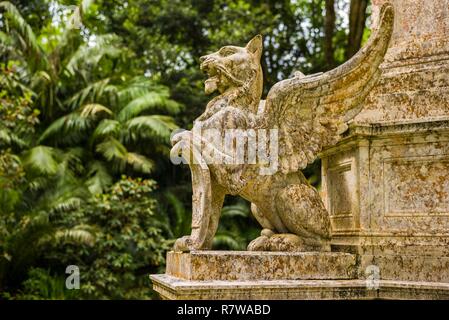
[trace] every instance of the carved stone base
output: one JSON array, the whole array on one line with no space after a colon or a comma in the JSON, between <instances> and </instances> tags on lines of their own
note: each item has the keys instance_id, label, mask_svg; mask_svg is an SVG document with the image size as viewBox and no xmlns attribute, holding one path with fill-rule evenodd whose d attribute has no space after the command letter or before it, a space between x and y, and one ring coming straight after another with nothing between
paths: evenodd
<instances>
[{"instance_id":1,"label":"carved stone base","mask_svg":"<svg viewBox=\"0 0 449 320\"><path fill-rule=\"evenodd\" d=\"M359 255L337 252L258 252L236 251L195 251L190 253L172 252L167 253L167 263L166 274L150 276L155 291L164 299L449 299L448 257L429 257L431 260L416 256L398 255L385 256L380 260L369 255ZM380 271L378 280L365 273L370 265L378 266ZM366 275L373 280L365 280Z\"/></svg>"},{"instance_id":2,"label":"carved stone base","mask_svg":"<svg viewBox=\"0 0 449 320\"><path fill-rule=\"evenodd\" d=\"M277 280L322 279L353 279L356 273L355 267L356 260L354 255L346 253L316 252L262 252L240 251L194 251L189 253L175 252L167 252L167 263L166 274L178 278L188 280Z\"/></svg>"},{"instance_id":3,"label":"carved stone base","mask_svg":"<svg viewBox=\"0 0 449 320\"><path fill-rule=\"evenodd\" d=\"M379 281L377 289L370 289L365 280L293 280L225 281L200 281L184 280L168 275L151 275L154 290L158 292L162 299L179 300L198 300L202 299L215 300L242 300L253 299L260 300L264 299L275 300L333 299L449 299L449 283L416 282L406 281L393 281L383 280Z\"/></svg>"}]
</instances>

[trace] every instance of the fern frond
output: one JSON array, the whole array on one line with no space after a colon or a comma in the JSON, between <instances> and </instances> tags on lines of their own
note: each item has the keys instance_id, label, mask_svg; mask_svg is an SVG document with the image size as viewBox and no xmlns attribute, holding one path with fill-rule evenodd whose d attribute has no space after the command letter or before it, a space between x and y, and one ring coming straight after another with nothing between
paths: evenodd
<instances>
[{"instance_id":1,"label":"fern frond","mask_svg":"<svg viewBox=\"0 0 449 320\"><path fill-rule=\"evenodd\" d=\"M85 225L80 225L69 229L65 229L59 230L55 232L55 239L57 243L66 242L71 242L77 244L82 244L90 246L93 246L96 240L94 231L92 227Z\"/></svg>"}]
</instances>

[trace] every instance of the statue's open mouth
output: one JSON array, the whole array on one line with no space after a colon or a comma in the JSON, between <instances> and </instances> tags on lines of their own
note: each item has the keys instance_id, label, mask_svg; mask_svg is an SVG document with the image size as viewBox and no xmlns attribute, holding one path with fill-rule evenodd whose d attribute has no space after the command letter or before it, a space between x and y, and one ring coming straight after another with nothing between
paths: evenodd
<instances>
[{"instance_id":1,"label":"statue's open mouth","mask_svg":"<svg viewBox=\"0 0 449 320\"><path fill-rule=\"evenodd\" d=\"M220 73L218 68L211 62L206 61L205 63L201 64L200 69L207 74L208 78L208 79L205 80L205 94L209 94L213 92L218 89L219 81L220 83Z\"/></svg>"}]
</instances>

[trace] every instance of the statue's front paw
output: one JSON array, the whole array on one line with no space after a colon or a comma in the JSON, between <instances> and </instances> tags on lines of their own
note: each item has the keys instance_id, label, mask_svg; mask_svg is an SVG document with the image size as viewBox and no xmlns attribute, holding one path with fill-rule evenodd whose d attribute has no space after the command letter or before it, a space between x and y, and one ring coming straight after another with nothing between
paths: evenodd
<instances>
[{"instance_id":1,"label":"statue's front paw","mask_svg":"<svg viewBox=\"0 0 449 320\"><path fill-rule=\"evenodd\" d=\"M175 241L173 250L176 251L187 251L198 250L199 248L197 244L191 237L192 236L183 236Z\"/></svg>"}]
</instances>

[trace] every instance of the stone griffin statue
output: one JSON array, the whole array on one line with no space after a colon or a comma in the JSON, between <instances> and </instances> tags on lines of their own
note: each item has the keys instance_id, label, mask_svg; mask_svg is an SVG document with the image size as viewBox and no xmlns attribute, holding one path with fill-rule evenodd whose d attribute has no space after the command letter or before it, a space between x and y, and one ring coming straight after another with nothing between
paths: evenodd
<instances>
[{"instance_id":1,"label":"stone griffin statue","mask_svg":"<svg viewBox=\"0 0 449 320\"><path fill-rule=\"evenodd\" d=\"M248 250L273 251L330 251L330 219L318 192L308 182L300 170L312 163L323 148L337 143L348 124L361 110L361 104L379 77L381 64L389 43L393 28L394 12L390 3L382 7L378 26L366 45L351 59L337 68L325 73L306 76L298 72L291 78L281 81L272 87L265 100L261 100L263 81L260 61L262 52L262 38L259 34L244 47L226 46L216 52L200 58L201 68L209 77L205 82L205 91L208 95L218 90L218 95L209 102L205 111L195 122L192 130L180 132L172 136L172 158L181 156L191 168L193 189L192 206L192 231L190 236L184 236L176 241L174 247L175 251L206 250L211 248L213 238L217 229L225 194L238 195L251 202L251 211L263 229L260 236L249 244ZM249 161L249 154L244 155L243 162L232 162L236 156L217 141L223 138L226 131L241 132L237 137L245 140L249 145L251 136L275 129L276 135L270 135L269 140L279 146L269 150L270 156L277 156L277 171L271 174L261 174L261 168L266 167L266 161ZM211 128L216 137L194 134ZM219 163L213 161L217 155L226 161Z\"/></svg>"}]
</instances>

